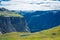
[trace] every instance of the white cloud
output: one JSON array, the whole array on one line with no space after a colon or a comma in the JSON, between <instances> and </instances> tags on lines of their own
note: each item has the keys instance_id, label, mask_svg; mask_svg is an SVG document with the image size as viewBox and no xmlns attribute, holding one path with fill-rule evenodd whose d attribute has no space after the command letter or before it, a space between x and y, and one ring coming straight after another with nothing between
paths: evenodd
<instances>
[{"instance_id":1,"label":"white cloud","mask_svg":"<svg viewBox=\"0 0 60 40\"><path fill-rule=\"evenodd\" d=\"M10 10L60 10L60 2L59 1L41 1L41 0L34 0L32 1L32 0L13 0L8 2L2 2L2 4L4 4L3 8L4 7ZM39 3L39 1L40 1L40 4L42 2L44 3L39 5L39 4L36 3ZM33 3L33 4L30 4L30 3ZM33 1L35 1L33 2Z\"/></svg>"}]
</instances>

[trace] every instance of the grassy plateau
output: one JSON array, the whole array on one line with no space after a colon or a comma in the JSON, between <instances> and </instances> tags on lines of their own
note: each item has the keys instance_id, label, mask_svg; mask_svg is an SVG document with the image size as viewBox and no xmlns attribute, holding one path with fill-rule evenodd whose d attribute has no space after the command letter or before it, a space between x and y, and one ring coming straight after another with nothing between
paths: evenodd
<instances>
[{"instance_id":1,"label":"grassy plateau","mask_svg":"<svg viewBox=\"0 0 60 40\"><path fill-rule=\"evenodd\" d=\"M23 32L15 32L3 34L0 34L0 40L60 40L60 26L56 26L56 27L51 28L47 30L40 31L40 32L33 33L29 33L25 32L27 33Z\"/></svg>"}]
</instances>

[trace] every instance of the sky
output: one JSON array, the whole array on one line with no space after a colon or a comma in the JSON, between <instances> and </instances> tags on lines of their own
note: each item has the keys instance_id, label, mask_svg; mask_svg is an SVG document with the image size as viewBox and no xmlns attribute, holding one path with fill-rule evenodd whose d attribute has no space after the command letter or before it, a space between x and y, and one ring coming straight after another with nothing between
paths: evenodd
<instances>
[{"instance_id":1,"label":"sky","mask_svg":"<svg viewBox=\"0 0 60 40\"><path fill-rule=\"evenodd\" d=\"M60 1L56 0L58 1L48 0L12 0L8 1L3 1L1 2L2 6L1 4L0 7L3 7L10 10L24 10L22 11L27 10L60 10Z\"/></svg>"}]
</instances>

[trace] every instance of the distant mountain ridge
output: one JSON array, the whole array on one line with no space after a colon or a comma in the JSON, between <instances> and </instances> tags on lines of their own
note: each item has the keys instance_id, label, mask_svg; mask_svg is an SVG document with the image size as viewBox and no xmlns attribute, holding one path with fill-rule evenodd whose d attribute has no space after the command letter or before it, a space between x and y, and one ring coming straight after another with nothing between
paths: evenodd
<instances>
[{"instance_id":1,"label":"distant mountain ridge","mask_svg":"<svg viewBox=\"0 0 60 40\"><path fill-rule=\"evenodd\" d=\"M59 19L60 15L60 10L50 10L46 11L29 11L31 12L24 11L20 11L19 13L24 16L27 22L28 26L29 27L31 32L35 32L47 29L51 28L55 26L60 25L60 17Z\"/></svg>"}]
</instances>

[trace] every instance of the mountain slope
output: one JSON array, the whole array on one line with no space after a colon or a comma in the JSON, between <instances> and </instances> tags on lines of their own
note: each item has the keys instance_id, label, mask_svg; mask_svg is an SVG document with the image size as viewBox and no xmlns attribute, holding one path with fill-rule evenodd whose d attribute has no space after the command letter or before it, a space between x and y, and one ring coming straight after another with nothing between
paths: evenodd
<instances>
[{"instance_id":1,"label":"mountain slope","mask_svg":"<svg viewBox=\"0 0 60 40\"><path fill-rule=\"evenodd\" d=\"M31 32L35 32L47 29L54 27L58 25L60 25L60 17L59 19L60 15L60 10L50 10L46 11L37 11L33 12L35 11L32 12L22 11L21 14L24 15L25 18L27 22L28 26L29 27Z\"/></svg>"},{"instance_id":2,"label":"mountain slope","mask_svg":"<svg viewBox=\"0 0 60 40\"><path fill-rule=\"evenodd\" d=\"M2 34L6 33L11 32L28 32L29 31L27 26L26 23L25 18L21 15L14 12L12 12L4 8L0 8L0 33L4 33Z\"/></svg>"},{"instance_id":3,"label":"mountain slope","mask_svg":"<svg viewBox=\"0 0 60 40\"><path fill-rule=\"evenodd\" d=\"M56 26L56 27L46 30L40 31L42 32L30 33L18 33L20 32L16 33L11 33L1 34L0 36L0 40L60 40L60 26Z\"/></svg>"}]
</instances>

